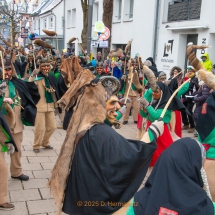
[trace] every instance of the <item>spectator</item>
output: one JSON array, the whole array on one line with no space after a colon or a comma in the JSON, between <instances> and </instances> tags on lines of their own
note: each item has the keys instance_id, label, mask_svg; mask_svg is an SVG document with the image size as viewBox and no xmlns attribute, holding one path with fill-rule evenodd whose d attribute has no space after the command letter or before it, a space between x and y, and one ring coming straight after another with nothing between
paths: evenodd
<instances>
[{"instance_id":1,"label":"spectator","mask_svg":"<svg viewBox=\"0 0 215 215\"><path fill-rule=\"evenodd\" d=\"M97 63L97 62L94 57L93 57L91 61L92 66L95 67L96 67Z\"/></svg>"},{"instance_id":2,"label":"spectator","mask_svg":"<svg viewBox=\"0 0 215 215\"><path fill-rule=\"evenodd\" d=\"M150 61L152 65L148 67L154 72L154 73L157 78L158 76L158 72L157 67L152 57L148 57L150 58L145 59Z\"/></svg>"},{"instance_id":3,"label":"spectator","mask_svg":"<svg viewBox=\"0 0 215 215\"><path fill-rule=\"evenodd\" d=\"M202 64L207 71L212 72L213 65L212 61L210 61L209 55L210 54L206 53L201 56L202 62Z\"/></svg>"},{"instance_id":4,"label":"spectator","mask_svg":"<svg viewBox=\"0 0 215 215\"><path fill-rule=\"evenodd\" d=\"M113 69L113 74L112 75L117 78L120 79L121 79L122 75L122 71L117 67L115 62L112 62L111 65L112 71Z\"/></svg>"},{"instance_id":5,"label":"spectator","mask_svg":"<svg viewBox=\"0 0 215 215\"><path fill-rule=\"evenodd\" d=\"M210 94L210 90L212 90L203 82L199 89L197 96L193 98L194 102L196 103L196 107L194 111L193 117L196 124L200 111L202 110L202 107L204 103L207 99ZM193 135L196 137L199 135L196 133Z\"/></svg>"}]
</instances>

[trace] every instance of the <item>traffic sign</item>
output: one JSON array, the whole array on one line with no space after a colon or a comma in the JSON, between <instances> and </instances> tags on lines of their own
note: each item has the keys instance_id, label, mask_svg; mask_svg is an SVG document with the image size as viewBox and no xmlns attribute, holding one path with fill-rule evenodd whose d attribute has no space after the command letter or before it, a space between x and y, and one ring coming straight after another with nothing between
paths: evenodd
<instances>
[{"instance_id":1,"label":"traffic sign","mask_svg":"<svg viewBox=\"0 0 215 215\"><path fill-rule=\"evenodd\" d=\"M94 31L96 32L100 32L103 33L104 31L104 27L105 27L103 22L101 21L99 21L95 23Z\"/></svg>"},{"instance_id":2,"label":"traffic sign","mask_svg":"<svg viewBox=\"0 0 215 215\"><path fill-rule=\"evenodd\" d=\"M105 25L104 31L105 32L100 35L100 40L107 40L110 36L110 32L109 27L108 29Z\"/></svg>"},{"instance_id":3,"label":"traffic sign","mask_svg":"<svg viewBox=\"0 0 215 215\"><path fill-rule=\"evenodd\" d=\"M108 41L102 41L102 39L99 43L99 47L102 48L108 48Z\"/></svg>"}]
</instances>

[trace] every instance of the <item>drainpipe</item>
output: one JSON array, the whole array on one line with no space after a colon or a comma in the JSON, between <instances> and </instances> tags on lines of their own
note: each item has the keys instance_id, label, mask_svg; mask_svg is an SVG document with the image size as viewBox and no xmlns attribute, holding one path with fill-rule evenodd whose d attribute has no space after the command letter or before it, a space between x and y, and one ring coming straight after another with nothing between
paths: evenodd
<instances>
[{"instance_id":1,"label":"drainpipe","mask_svg":"<svg viewBox=\"0 0 215 215\"><path fill-rule=\"evenodd\" d=\"M66 9L65 4L66 0L62 1L64 2L64 10L63 23L63 48L65 45L65 7Z\"/></svg>"},{"instance_id":2,"label":"drainpipe","mask_svg":"<svg viewBox=\"0 0 215 215\"><path fill-rule=\"evenodd\" d=\"M157 45L158 33L158 28L159 14L159 10L160 0L157 0L156 6L156 10L155 23L154 35L153 50L153 57L154 61L155 61L157 49Z\"/></svg>"},{"instance_id":3,"label":"drainpipe","mask_svg":"<svg viewBox=\"0 0 215 215\"><path fill-rule=\"evenodd\" d=\"M40 17L38 15L38 25L39 35L40 37Z\"/></svg>"}]
</instances>

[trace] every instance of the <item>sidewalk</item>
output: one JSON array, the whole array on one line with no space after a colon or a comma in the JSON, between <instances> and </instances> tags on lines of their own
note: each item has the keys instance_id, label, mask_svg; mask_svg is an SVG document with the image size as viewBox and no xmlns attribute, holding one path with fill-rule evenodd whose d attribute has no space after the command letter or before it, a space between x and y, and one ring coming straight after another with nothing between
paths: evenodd
<instances>
[{"instance_id":1,"label":"sidewalk","mask_svg":"<svg viewBox=\"0 0 215 215\"><path fill-rule=\"evenodd\" d=\"M0 215L56 215L56 207L53 198L51 197L49 189L46 185L50 177L51 171L56 161L66 134L64 130L60 129L56 129L56 130L51 138L51 144L54 148L54 150L41 150L40 153L34 153L32 149L32 145L34 136L34 127L25 127L24 134L24 139L22 145L23 149L22 154L22 159L23 173L29 175L30 180L26 182L22 182L18 180L12 179L10 176L10 169L9 172L9 197L8 201L14 203L16 209L12 211L0 211ZM118 132L126 138L135 139L136 135L136 124L134 124L132 119L128 124L123 126ZM193 137L193 134L188 134L187 131L183 133L183 137ZM10 163L10 157L6 154L6 160L8 164Z\"/></svg>"}]
</instances>

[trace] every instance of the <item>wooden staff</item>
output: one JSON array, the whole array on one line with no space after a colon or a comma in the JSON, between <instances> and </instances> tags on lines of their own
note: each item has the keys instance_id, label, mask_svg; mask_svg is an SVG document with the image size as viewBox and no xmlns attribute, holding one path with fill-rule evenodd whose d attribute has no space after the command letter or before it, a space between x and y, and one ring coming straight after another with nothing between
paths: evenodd
<instances>
[{"instance_id":1,"label":"wooden staff","mask_svg":"<svg viewBox=\"0 0 215 215\"><path fill-rule=\"evenodd\" d=\"M36 64L35 56L34 51L33 44L33 40L32 42L32 46L33 54L34 64L34 68L37 69ZM37 80L37 76L36 74L36 78Z\"/></svg>"},{"instance_id":2,"label":"wooden staff","mask_svg":"<svg viewBox=\"0 0 215 215\"><path fill-rule=\"evenodd\" d=\"M125 99L124 105L126 105L126 103L128 99L128 95L131 88L132 83L133 79L133 67L131 67L130 70L130 72L132 72L130 81L127 93Z\"/></svg>"},{"instance_id":3,"label":"wooden staff","mask_svg":"<svg viewBox=\"0 0 215 215\"><path fill-rule=\"evenodd\" d=\"M185 71L183 70L180 72L171 79L171 80L175 78L180 74Z\"/></svg>"},{"instance_id":4,"label":"wooden staff","mask_svg":"<svg viewBox=\"0 0 215 215\"><path fill-rule=\"evenodd\" d=\"M2 51L0 51L1 62L2 64L2 68L3 80L5 79L5 74L4 67L4 63L3 58Z\"/></svg>"},{"instance_id":5,"label":"wooden staff","mask_svg":"<svg viewBox=\"0 0 215 215\"><path fill-rule=\"evenodd\" d=\"M167 109L169 106L171 102L177 93L186 83L190 81L190 78L184 82L180 87L179 86L177 90L175 90L175 91L170 98L164 108L159 119L159 120L163 119L164 116L167 110Z\"/></svg>"}]
</instances>

